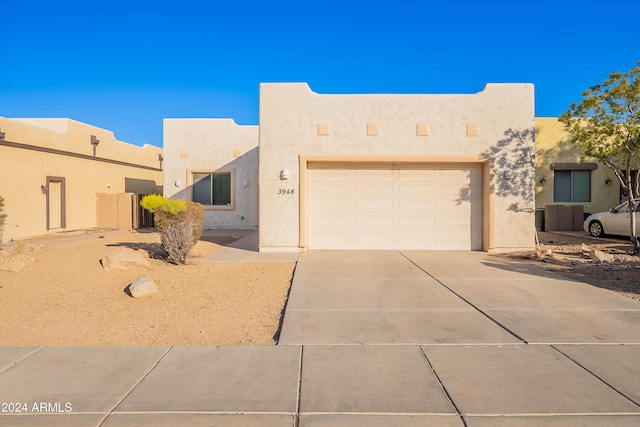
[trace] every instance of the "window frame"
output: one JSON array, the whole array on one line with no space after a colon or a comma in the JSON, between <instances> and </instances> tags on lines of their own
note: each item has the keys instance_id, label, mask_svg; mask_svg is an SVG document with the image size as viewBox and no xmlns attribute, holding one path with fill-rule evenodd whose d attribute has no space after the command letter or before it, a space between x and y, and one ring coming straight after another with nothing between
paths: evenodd
<instances>
[{"instance_id":1,"label":"window frame","mask_svg":"<svg viewBox=\"0 0 640 427\"><path fill-rule=\"evenodd\" d=\"M554 169L554 176L553 199L554 203L592 203L592 170L582 168L580 169ZM574 200L575 193L574 192L574 172L584 172L588 173L588 200ZM569 192L570 200L558 200L558 193L557 189L558 181L558 173L566 173L569 172Z\"/></svg>"},{"instance_id":2,"label":"window frame","mask_svg":"<svg viewBox=\"0 0 640 427\"><path fill-rule=\"evenodd\" d=\"M235 169L187 169L187 196L188 200L193 201L193 196L194 174L230 174L230 205L203 205L205 211L224 211L235 210Z\"/></svg>"}]
</instances>

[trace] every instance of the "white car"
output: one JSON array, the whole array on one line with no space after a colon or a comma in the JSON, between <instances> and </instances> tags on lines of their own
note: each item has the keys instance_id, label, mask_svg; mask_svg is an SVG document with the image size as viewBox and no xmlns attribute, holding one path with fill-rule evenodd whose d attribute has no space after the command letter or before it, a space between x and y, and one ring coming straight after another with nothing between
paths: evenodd
<instances>
[{"instance_id":1,"label":"white car","mask_svg":"<svg viewBox=\"0 0 640 427\"><path fill-rule=\"evenodd\" d=\"M630 227L629 206L628 202L624 202L607 212L598 213L588 216L584 223L584 230L588 232L595 237L600 237L607 234L610 235L629 236ZM640 236L640 212L638 212L640 199L635 199L636 234Z\"/></svg>"}]
</instances>

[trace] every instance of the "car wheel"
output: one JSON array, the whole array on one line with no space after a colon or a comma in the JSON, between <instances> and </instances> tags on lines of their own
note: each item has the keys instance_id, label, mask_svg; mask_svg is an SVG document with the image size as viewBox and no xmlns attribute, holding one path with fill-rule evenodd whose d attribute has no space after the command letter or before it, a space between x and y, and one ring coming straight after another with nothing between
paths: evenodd
<instances>
[{"instance_id":1,"label":"car wheel","mask_svg":"<svg viewBox=\"0 0 640 427\"><path fill-rule=\"evenodd\" d=\"M589 230L590 234L594 237L600 237L604 236L604 232L602 224L598 221L592 221L589 225Z\"/></svg>"}]
</instances>

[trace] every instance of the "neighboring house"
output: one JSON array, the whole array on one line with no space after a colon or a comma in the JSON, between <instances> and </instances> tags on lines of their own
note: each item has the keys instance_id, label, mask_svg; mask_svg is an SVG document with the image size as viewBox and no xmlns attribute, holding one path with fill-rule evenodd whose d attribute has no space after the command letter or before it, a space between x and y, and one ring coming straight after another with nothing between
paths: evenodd
<instances>
[{"instance_id":1,"label":"neighboring house","mask_svg":"<svg viewBox=\"0 0 640 427\"><path fill-rule=\"evenodd\" d=\"M608 167L594 159L584 158L570 141L569 136L564 129L563 124L556 118L535 118L536 128L536 208L541 209L548 205L582 205L584 213L593 213L607 211L618 204L623 196L619 182L615 175Z\"/></svg>"},{"instance_id":2,"label":"neighboring house","mask_svg":"<svg viewBox=\"0 0 640 427\"><path fill-rule=\"evenodd\" d=\"M276 83L260 85L260 126L239 126L228 120L165 120L165 196L205 203L205 227L258 227L260 251L305 251L311 249L430 249L506 251L534 248L534 117L533 86L529 84L489 84L480 93L467 95L328 95L313 93L306 83Z\"/></svg>"},{"instance_id":3,"label":"neighboring house","mask_svg":"<svg viewBox=\"0 0 640 427\"><path fill-rule=\"evenodd\" d=\"M118 141L112 132L68 119L11 119L0 117L0 194L5 198L5 210L8 215L4 233L4 240L21 239L53 232L75 230L96 227L102 223L133 224L132 197L117 197L126 193L142 194L162 192L162 149L147 145L140 147ZM129 211L122 211L116 207L112 210L111 205L126 202L130 205Z\"/></svg>"}]
</instances>

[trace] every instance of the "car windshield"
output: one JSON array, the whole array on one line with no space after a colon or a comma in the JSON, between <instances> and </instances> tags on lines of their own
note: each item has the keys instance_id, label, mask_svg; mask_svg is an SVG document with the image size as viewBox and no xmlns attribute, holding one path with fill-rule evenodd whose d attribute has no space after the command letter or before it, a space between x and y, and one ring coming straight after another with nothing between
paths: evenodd
<instances>
[{"instance_id":1,"label":"car windshield","mask_svg":"<svg viewBox=\"0 0 640 427\"><path fill-rule=\"evenodd\" d=\"M628 201L623 203L622 203L614 208L614 211L617 212L628 212ZM640 204L640 200L636 200L635 203L635 210L637 213L638 209L638 205Z\"/></svg>"}]
</instances>

